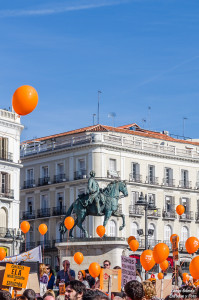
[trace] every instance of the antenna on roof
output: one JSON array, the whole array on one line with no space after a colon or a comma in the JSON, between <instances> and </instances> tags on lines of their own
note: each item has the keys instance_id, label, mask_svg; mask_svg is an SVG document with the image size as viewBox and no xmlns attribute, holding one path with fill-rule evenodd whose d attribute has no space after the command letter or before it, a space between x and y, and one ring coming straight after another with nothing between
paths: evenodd
<instances>
[{"instance_id":1,"label":"antenna on roof","mask_svg":"<svg viewBox=\"0 0 199 300\"><path fill-rule=\"evenodd\" d=\"M151 108L152 107L148 106L148 121L149 131L151 128Z\"/></svg>"},{"instance_id":2,"label":"antenna on roof","mask_svg":"<svg viewBox=\"0 0 199 300\"><path fill-rule=\"evenodd\" d=\"M99 106L100 94L102 93L99 89L98 92L98 125L99 123Z\"/></svg>"},{"instance_id":3,"label":"antenna on roof","mask_svg":"<svg viewBox=\"0 0 199 300\"><path fill-rule=\"evenodd\" d=\"M116 113L115 112L111 112L108 114L108 118L112 118L113 122L113 127L115 127L115 121Z\"/></svg>"},{"instance_id":4,"label":"antenna on roof","mask_svg":"<svg viewBox=\"0 0 199 300\"><path fill-rule=\"evenodd\" d=\"M93 125L95 125L95 118L96 114L94 112L93 117Z\"/></svg>"}]
</instances>

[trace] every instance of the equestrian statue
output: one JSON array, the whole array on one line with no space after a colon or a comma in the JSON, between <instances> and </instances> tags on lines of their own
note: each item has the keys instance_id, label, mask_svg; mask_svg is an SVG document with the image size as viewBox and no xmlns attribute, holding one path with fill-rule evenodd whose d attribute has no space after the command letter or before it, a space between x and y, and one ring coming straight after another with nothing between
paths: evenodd
<instances>
[{"instance_id":1,"label":"equestrian statue","mask_svg":"<svg viewBox=\"0 0 199 300\"><path fill-rule=\"evenodd\" d=\"M125 181L115 180L111 182L103 189L99 188L99 185L95 178L95 171L90 171L90 177L88 181L88 192L80 195L78 197L72 204L69 208L66 214L65 218L72 215L72 213L76 215L75 223L69 234L70 237L73 237L72 233L75 226L77 226L82 230L86 237L88 237L87 231L83 228L82 224L86 217L90 215L93 216L104 216L104 220L103 224L104 228L111 216L120 217L122 218L123 224L119 228L121 231L125 226L125 218L124 214L118 212L118 203L119 199L123 197L127 197L128 195L127 187ZM64 220L60 225L59 230L61 234L65 233L67 229L64 225ZM120 197L120 192L122 194Z\"/></svg>"}]
</instances>

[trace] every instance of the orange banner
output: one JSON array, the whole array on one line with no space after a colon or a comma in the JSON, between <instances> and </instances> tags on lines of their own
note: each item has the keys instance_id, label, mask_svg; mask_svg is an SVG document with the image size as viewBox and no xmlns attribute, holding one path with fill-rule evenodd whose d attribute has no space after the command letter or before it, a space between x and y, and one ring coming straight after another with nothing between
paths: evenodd
<instances>
[{"instance_id":1,"label":"orange banner","mask_svg":"<svg viewBox=\"0 0 199 300\"><path fill-rule=\"evenodd\" d=\"M3 285L6 286L21 288L26 288L29 274L30 270L30 267L23 266L19 265L10 264L6 264L6 267L3 279Z\"/></svg>"}]
</instances>

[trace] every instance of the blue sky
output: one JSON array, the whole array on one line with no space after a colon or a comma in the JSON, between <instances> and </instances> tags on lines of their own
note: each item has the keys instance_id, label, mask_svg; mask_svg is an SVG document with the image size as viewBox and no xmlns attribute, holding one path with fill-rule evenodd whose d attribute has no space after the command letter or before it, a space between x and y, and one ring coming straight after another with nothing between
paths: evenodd
<instances>
[{"instance_id":1,"label":"blue sky","mask_svg":"<svg viewBox=\"0 0 199 300\"><path fill-rule=\"evenodd\" d=\"M22 140L54 134L90 125L93 123L93 114L97 112L97 92L101 89L100 102L100 124L113 125L113 120L107 116L111 112L116 112L115 122L116 126L135 122L144 127L156 130L167 130L174 134L183 135L183 118L186 117L184 131L186 137L199 138L199 83L199 17L199 0L75 0L59 1L19 0L17 1L1 1L0 18L0 90L1 108L7 108L11 105L12 95L19 86L26 84L34 86L39 93L39 102L35 111L25 117L21 117L21 121L26 127L22 134Z\"/></svg>"}]
</instances>

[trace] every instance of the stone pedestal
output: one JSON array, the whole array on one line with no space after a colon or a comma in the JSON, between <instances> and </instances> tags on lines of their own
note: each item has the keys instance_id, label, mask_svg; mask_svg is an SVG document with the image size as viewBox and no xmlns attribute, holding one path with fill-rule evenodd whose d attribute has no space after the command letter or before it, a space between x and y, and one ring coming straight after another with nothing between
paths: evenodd
<instances>
[{"instance_id":1,"label":"stone pedestal","mask_svg":"<svg viewBox=\"0 0 199 300\"><path fill-rule=\"evenodd\" d=\"M96 262L103 266L103 261L107 259L111 262L111 266L112 268L116 266L121 266L121 256L127 247L128 244L124 238L108 238L104 239L96 238L89 238L87 239L84 238L80 239L75 239L72 241L67 242L57 243L56 246L58 249L60 260L61 268L62 270L62 264L63 260L68 259L71 264L70 268L75 270L77 279L77 274L79 270L83 270L87 269L92 262ZM73 257L76 252L81 252L84 256L84 260L81 265L77 265L74 261Z\"/></svg>"}]
</instances>

